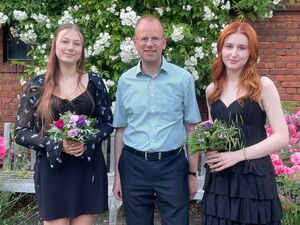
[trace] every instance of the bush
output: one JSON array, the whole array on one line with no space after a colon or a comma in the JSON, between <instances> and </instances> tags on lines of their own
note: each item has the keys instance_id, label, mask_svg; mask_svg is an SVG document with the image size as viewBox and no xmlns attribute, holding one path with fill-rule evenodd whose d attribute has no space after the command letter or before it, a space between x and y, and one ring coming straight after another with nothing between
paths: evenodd
<instances>
[{"instance_id":1,"label":"bush","mask_svg":"<svg viewBox=\"0 0 300 225\"><path fill-rule=\"evenodd\" d=\"M160 17L165 27L165 32L168 39L168 45L164 52L165 56L174 63L186 68L194 75L197 93L200 94L210 81L210 69L211 61L216 53L216 42L220 31L231 21L233 17L253 19L271 17L273 11L281 0L259 0L255 1L241 0L189 0L159 0L155 1L149 0L140 1L136 0L125 1L119 0L81 0L77 1L71 0L62 2L57 0L52 1L36 0L34 5L31 1L7 0L0 4L0 24L9 23L11 38L18 38L32 47L28 55L33 58L31 62L23 62L26 71L21 75L21 81L23 85L28 78L45 70L52 34L58 24L69 22L75 22L82 27L86 41L85 47L87 59L86 68L95 71L99 71L106 80L112 96L115 92L116 83L121 73L137 63L138 57L132 43L135 23L140 16L147 13L151 13Z\"/></svg>"}]
</instances>

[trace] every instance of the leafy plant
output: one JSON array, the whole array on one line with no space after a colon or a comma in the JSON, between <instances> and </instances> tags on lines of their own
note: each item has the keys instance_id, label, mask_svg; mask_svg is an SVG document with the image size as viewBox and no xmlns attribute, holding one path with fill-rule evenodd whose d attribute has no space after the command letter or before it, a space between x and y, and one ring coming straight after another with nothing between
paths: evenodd
<instances>
[{"instance_id":1,"label":"leafy plant","mask_svg":"<svg viewBox=\"0 0 300 225\"><path fill-rule=\"evenodd\" d=\"M145 0L141 1L135 0L126 1L120 0L87 0L49 1L39 0L31 1L5 0L0 6L0 10L3 14L0 26L6 22L10 27L10 33L12 37L17 37L32 47L28 54L33 61L15 62L24 64L25 69L20 78L21 83L24 84L28 78L45 70L52 34L59 23L74 22L82 26L86 42L86 68L100 73L106 80L111 96L115 94L117 81L122 73L137 63L138 57L131 40L134 34L134 27L137 20L140 16L149 13L154 14L161 18L168 41L167 48L163 51L166 58L174 63L186 68L194 75L197 93L201 94L210 81L210 75L211 61L216 53L216 42L220 31L235 17L253 20L271 15L273 10L280 0L261 0L257 1L241 0L189 0L159 0L155 1Z\"/></svg>"},{"instance_id":2,"label":"leafy plant","mask_svg":"<svg viewBox=\"0 0 300 225\"><path fill-rule=\"evenodd\" d=\"M28 224L27 223L32 217L37 215L38 214L37 209L37 205L35 201L32 201L34 196L30 196L30 194L10 192L11 191L3 191L3 185L5 182L6 177L0 176L0 225L24 224Z\"/></svg>"},{"instance_id":3,"label":"leafy plant","mask_svg":"<svg viewBox=\"0 0 300 225\"><path fill-rule=\"evenodd\" d=\"M281 200L284 211L284 214L282 224L291 225L296 225L300 224L300 110L294 114L289 114L285 116L289 128L290 134L290 140L289 145L283 148L276 153L272 153L271 156L272 162L274 166L275 172L277 174L276 179L278 186ZM272 134L272 130L267 126L267 134L270 135Z\"/></svg>"}]
</instances>

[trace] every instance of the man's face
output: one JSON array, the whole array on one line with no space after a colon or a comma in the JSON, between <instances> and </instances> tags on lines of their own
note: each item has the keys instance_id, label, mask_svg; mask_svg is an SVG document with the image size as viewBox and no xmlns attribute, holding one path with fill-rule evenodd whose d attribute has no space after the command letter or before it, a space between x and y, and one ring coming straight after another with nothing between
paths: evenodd
<instances>
[{"instance_id":1,"label":"man's face","mask_svg":"<svg viewBox=\"0 0 300 225\"><path fill-rule=\"evenodd\" d=\"M163 30L161 25L159 21L155 19L145 19L140 21L135 31L134 44L141 58L143 63L150 64L159 65L161 64L161 60L162 52L166 45L166 37L163 36Z\"/></svg>"}]
</instances>

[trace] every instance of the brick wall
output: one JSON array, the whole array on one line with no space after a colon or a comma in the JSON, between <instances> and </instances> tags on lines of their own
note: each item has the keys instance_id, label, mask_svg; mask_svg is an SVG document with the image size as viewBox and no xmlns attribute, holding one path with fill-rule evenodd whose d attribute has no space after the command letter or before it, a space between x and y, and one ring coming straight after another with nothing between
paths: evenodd
<instances>
[{"instance_id":1,"label":"brick wall","mask_svg":"<svg viewBox=\"0 0 300 225\"><path fill-rule=\"evenodd\" d=\"M300 2L292 5L288 5L287 10L278 10L274 13L274 17L270 19L266 19L262 21L258 21L253 24L259 36L260 44L260 62L258 65L258 69L260 74L270 77L275 83L279 91L282 101L300 101ZM22 66L11 65L7 63L3 63L3 30L0 28L0 135L3 131L3 122L14 122L17 106L19 101L17 97L22 92L22 88L19 82L18 75L22 70ZM204 117L206 117L205 100L202 96L199 101L202 106L201 110Z\"/></svg>"},{"instance_id":2,"label":"brick wall","mask_svg":"<svg viewBox=\"0 0 300 225\"><path fill-rule=\"evenodd\" d=\"M0 134L4 133L3 132L3 126L4 122L11 122L15 120L15 116L17 107L19 103L17 96L22 92L22 88L19 81L19 73L23 71L23 67L19 65L12 65L3 62L3 29L0 29Z\"/></svg>"},{"instance_id":3,"label":"brick wall","mask_svg":"<svg viewBox=\"0 0 300 225\"><path fill-rule=\"evenodd\" d=\"M260 62L258 66L260 74L270 77L275 83L283 101L300 101L300 2L292 5L285 10L280 10L276 11L273 18L255 22L254 26L259 36L260 46Z\"/></svg>"}]
</instances>

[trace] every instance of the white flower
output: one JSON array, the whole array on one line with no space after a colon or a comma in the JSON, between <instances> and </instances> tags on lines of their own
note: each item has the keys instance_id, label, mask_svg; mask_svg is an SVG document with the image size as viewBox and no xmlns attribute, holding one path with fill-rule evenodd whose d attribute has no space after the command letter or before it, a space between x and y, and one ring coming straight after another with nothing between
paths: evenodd
<instances>
[{"instance_id":1,"label":"white flower","mask_svg":"<svg viewBox=\"0 0 300 225\"><path fill-rule=\"evenodd\" d=\"M195 50L195 57L201 60L203 57L204 59L205 54L203 52L203 48L201 47L196 47Z\"/></svg>"},{"instance_id":2,"label":"white flower","mask_svg":"<svg viewBox=\"0 0 300 225\"><path fill-rule=\"evenodd\" d=\"M105 85L107 90L109 91L109 88L115 85L115 82L111 80L109 80L103 79Z\"/></svg>"},{"instance_id":3,"label":"white flower","mask_svg":"<svg viewBox=\"0 0 300 225\"><path fill-rule=\"evenodd\" d=\"M270 12L264 15L263 17L266 18L272 18L273 16L273 11L270 11Z\"/></svg>"},{"instance_id":4,"label":"white flower","mask_svg":"<svg viewBox=\"0 0 300 225\"><path fill-rule=\"evenodd\" d=\"M112 4L111 6L106 9L108 11L113 14L116 12L116 4Z\"/></svg>"},{"instance_id":5,"label":"white flower","mask_svg":"<svg viewBox=\"0 0 300 225\"><path fill-rule=\"evenodd\" d=\"M217 43L213 43L211 44L212 52L215 56L217 53Z\"/></svg>"},{"instance_id":6,"label":"white flower","mask_svg":"<svg viewBox=\"0 0 300 225\"><path fill-rule=\"evenodd\" d=\"M197 42L195 43L201 43L206 39L203 37L197 37L195 41Z\"/></svg>"},{"instance_id":7,"label":"white flower","mask_svg":"<svg viewBox=\"0 0 300 225\"><path fill-rule=\"evenodd\" d=\"M166 7L166 12L170 12L171 11L170 7Z\"/></svg>"},{"instance_id":8,"label":"white flower","mask_svg":"<svg viewBox=\"0 0 300 225\"><path fill-rule=\"evenodd\" d=\"M113 61L117 60L119 57L120 56L109 56L109 60L110 59Z\"/></svg>"},{"instance_id":9,"label":"white flower","mask_svg":"<svg viewBox=\"0 0 300 225\"><path fill-rule=\"evenodd\" d=\"M199 79L199 74L195 67L193 66L187 66L183 68L187 69L186 70L190 71L193 76L194 80L195 81Z\"/></svg>"},{"instance_id":10,"label":"white flower","mask_svg":"<svg viewBox=\"0 0 300 225\"><path fill-rule=\"evenodd\" d=\"M121 42L120 47L121 51L120 53L121 61L125 63L129 63L134 59L140 58L133 44L132 38L126 37L124 41Z\"/></svg>"},{"instance_id":11,"label":"white flower","mask_svg":"<svg viewBox=\"0 0 300 225\"><path fill-rule=\"evenodd\" d=\"M44 24L48 22L49 21L50 21L47 16L40 14L42 13L37 14L33 13L31 16L31 18L38 22L38 23L42 23Z\"/></svg>"},{"instance_id":12,"label":"white flower","mask_svg":"<svg viewBox=\"0 0 300 225\"><path fill-rule=\"evenodd\" d=\"M191 56L190 58L185 61L184 65L188 67L191 66L196 66L197 64L197 58L195 56Z\"/></svg>"},{"instance_id":13,"label":"white flower","mask_svg":"<svg viewBox=\"0 0 300 225\"><path fill-rule=\"evenodd\" d=\"M217 24L213 24L213 23L209 25L209 27L211 30L219 28L218 27L218 25Z\"/></svg>"},{"instance_id":14,"label":"white flower","mask_svg":"<svg viewBox=\"0 0 300 225\"><path fill-rule=\"evenodd\" d=\"M27 13L23 11L15 10L14 9L13 14L14 18L19 21L22 21L28 18Z\"/></svg>"},{"instance_id":15,"label":"white flower","mask_svg":"<svg viewBox=\"0 0 300 225\"><path fill-rule=\"evenodd\" d=\"M20 81L21 86L24 86L26 83L27 82L23 76L22 78L21 76Z\"/></svg>"},{"instance_id":16,"label":"white flower","mask_svg":"<svg viewBox=\"0 0 300 225\"><path fill-rule=\"evenodd\" d=\"M98 72L98 70L96 66L94 64L91 68L91 72L92 71L96 73Z\"/></svg>"},{"instance_id":17,"label":"white flower","mask_svg":"<svg viewBox=\"0 0 300 225\"><path fill-rule=\"evenodd\" d=\"M13 27L10 27L10 32L12 36L18 38L20 36L17 29Z\"/></svg>"},{"instance_id":18,"label":"white flower","mask_svg":"<svg viewBox=\"0 0 300 225\"><path fill-rule=\"evenodd\" d=\"M86 53L86 57L88 58L90 56L96 56L103 52L105 49L106 48L110 46L110 42L111 36L106 32L102 33L102 31L99 35L99 37L96 41L93 46L89 46Z\"/></svg>"},{"instance_id":19,"label":"white flower","mask_svg":"<svg viewBox=\"0 0 300 225\"><path fill-rule=\"evenodd\" d=\"M39 67L36 67L34 70L35 74L40 75L38 74L42 74L46 72L46 69L43 69Z\"/></svg>"},{"instance_id":20,"label":"white flower","mask_svg":"<svg viewBox=\"0 0 300 225\"><path fill-rule=\"evenodd\" d=\"M280 0L273 0L273 4L276 5L280 3L282 1Z\"/></svg>"},{"instance_id":21,"label":"white flower","mask_svg":"<svg viewBox=\"0 0 300 225\"><path fill-rule=\"evenodd\" d=\"M215 16L214 12L212 12L210 8L208 6L204 6L204 20L211 20L215 18Z\"/></svg>"},{"instance_id":22,"label":"white flower","mask_svg":"<svg viewBox=\"0 0 300 225\"><path fill-rule=\"evenodd\" d=\"M212 1L215 6L218 6L222 3L224 3L224 0L214 0Z\"/></svg>"},{"instance_id":23,"label":"white flower","mask_svg":"<svg viewBox=\"0 0 300 225\"><path fill-rule=\"evenodd\" d=\"M79 6L77 5L74 6L74 11L78 11L79 10Z\"/></svg>"},{"instance_id":24,"label":"white flower","mask_svg":"<svg viewBox=\"0 0 300 225\"><path fill-rule=\"evenodd\" d=\"M1 12L0 13L0 29L3 23L4 24L5 24L8 18L8 17Z\"/></svg>"},{"instance_id":25,"label":"white flower","mask_svg":"<svg viewBox=\"0 0 300 225\"><path fill-rule=\"evenodd\" d=\"M34 31L33 29L28 29L28 30L20 34L20 39L26 44L34 44L36 41L37 35Z\"/></svg>"},{"instance_id":26,"label":"white flower","mask_svg":"<svg viewBox=\"0 0 300 225\"><path fill-rule=\"evenodd\" d=\"M193 8L192 7L191 5L183 5L182 9L183 7L183 10L189 11Z\"/></svg>"},{"instance_id":27,"label":"white flower","mask_svg":"<svg viewBox=\"0 0 300 225\"><path fill-rule=\"evenodd\" d=\"M161 17L162 15L163 17L163 14L164 12L162 7L156 7L155 9Z\"/></svg>"},{"instance_id":28,"label":"white flower","mask_svg":"<svg viewBox=\"0 0 300 225\"><path fill-rule=\"evenodd\" d=\"M70 11L64 11L64 14L58 22L59 25L67 23L74 23L74 20L72 16L69 12Z\"/></svg>"},{"instance_id":29,"label":"white flower","mask_svg":"<svg viewBox=\"0 0 300 225\"><path fill-rule=\"evenodd\" d=\"M224 10L228 11L228 9L229 11L231 7L230 2L231 1L227 1L225 5L223 4L221 5L221 9Z\"/></svg>"},{"instance_id":30,"label":"white flower","mask_svg":"<svg viewBox=\"0 0 300 225\"><path fill-rule=\"evenodd\" d=\"M171 39L175 42L177 42L183 39L184 37L183 28L182 26L178 28L173 25L173 31L171 35Z\"/></svg>"},{"instance_id":31,"label":"white flower","mask_svg":"<svg viewBox=\"0 0 300 225\"><path fill-rule=\"evenodd\" d=\"M125 26L128 26L135 27L135 26L137 22L140 17L138 16L137 15L131 8L132 7L127 7L126 10L124 9L121 10L120 14L121 24Z\"/></svg>"}]
</instances>

